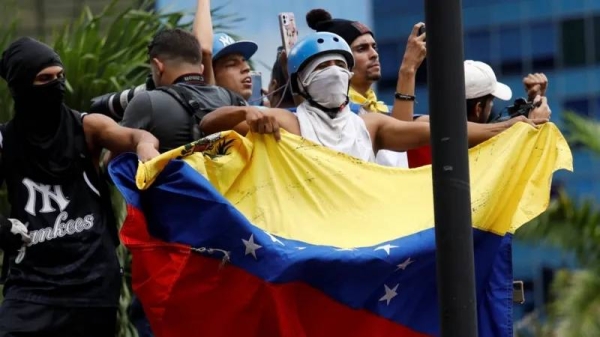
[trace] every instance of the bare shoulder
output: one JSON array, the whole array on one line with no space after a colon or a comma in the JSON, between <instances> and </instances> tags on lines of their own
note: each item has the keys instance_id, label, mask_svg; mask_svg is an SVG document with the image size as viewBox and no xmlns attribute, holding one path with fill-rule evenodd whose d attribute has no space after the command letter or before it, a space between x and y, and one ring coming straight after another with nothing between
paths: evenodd
<instances>
[{"instance_id":1,"label":"bare shoulder","mask_svg":"<svg viewBox=\"0 0 600 337\"><path fill-rule=\"evenodd\" d=\"M126 133L127 128L122 127L112 119L102 114L96 113L91 114L85 114L82 118L82 123L86 141L90 150L95 151L102 148L104 143L110 139L124 139L129 135Z\"/></svg>"},{"instance_id":2,"label":"bare shoulder","mask_svg":"<svg viewBox=\"0 0 600 337\"><path fill-rule=\"evenodd\" d=\"M384 114L372 112L373 113L368 113L360 115L359 114L360 119L361 117L365 123L365 124L370 131L371 129L372 128L377 128L381 125L392 122L393 124L393 118Z\"/></svg>"},{"instance_id":3,"label":"bare shoulder","mask_svg":"<svg viewBox=\"0 0 600 337\"><path fill-rule=\"evenodd\" d=\"M295 114L288 110L280 108L267 108L266 111L275 114L279 116L283 116L284 118L288 118L290 115L294 117L295 117Z\"/></svg>"},{"instance_id":4,"label":"bare shoulder","mask_svg":"<svg viewBox=\"0 0 600 337\"><path fill-rule=\"evenodd\" d=\"M82 116L82 121L84 132L94 132L103 127L118 125L115 121L108 117L102 114L98 113L87 113Z\"/></svg>"},{"instance_id":5,"label":"bare shoulder","mask_svg":"<svg viewBox=\"0 0 600 337\"><path fill-rule=\"evenodd\" d=\"M271 108L266 111L273 114L276 117L280 127L293 134L300 135L300 128L297 116L293 113L288 110L279 108Z\"/></svg>"},{"instance_id":6,"label":"bare shoulder","mask_svg":"<svg viewBox=\"0 0 600 337\"><path fill-rule=\"evenodd\" d=\"M384 121L390 117L384 114L380 113L372 112L368 112L370 113L367 113L359 115L359 117L366 121Z\"/></svg>"}]
</instances>

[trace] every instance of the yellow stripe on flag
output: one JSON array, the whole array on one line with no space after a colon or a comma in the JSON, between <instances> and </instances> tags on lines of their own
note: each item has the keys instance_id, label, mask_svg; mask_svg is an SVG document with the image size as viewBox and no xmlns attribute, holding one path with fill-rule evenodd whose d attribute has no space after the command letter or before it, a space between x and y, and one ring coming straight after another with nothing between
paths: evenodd
<instances>
[{"instance_id":1,"label":"yellow stripe on flag","mask_svg":"<svg viewBox=\"0 0 600 337\"><path fill-rule=\"evenodd\" d=\"M139 166L136 179L139 189L148 189L170 159L181 158L207 178L220 193L256 226L278 236L314 244L341 247L355 247L370 246L392 239L417 233L434 226L431 166L411 170L387 167L365 162L320 146L300 137L284 132L279 143L270 135L249 134L247 139L231 131L214 135L163 154L153 160ZM549 123L538 129L519 122L509 130L469 150L473 220L474 227L502 235L515 230L544 211L548 206L551 181L553 172L560 169L572 170L572 155L564 138L554 124Z\"/></svg>"}]
</instances>

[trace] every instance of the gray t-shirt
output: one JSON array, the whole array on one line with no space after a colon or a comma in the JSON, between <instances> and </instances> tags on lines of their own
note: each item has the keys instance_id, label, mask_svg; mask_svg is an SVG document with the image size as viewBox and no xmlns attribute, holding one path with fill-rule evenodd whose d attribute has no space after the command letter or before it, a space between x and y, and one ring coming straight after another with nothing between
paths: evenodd
<instances>
[{"instance_id":1,"label":"gray t-shirt","mask_svg":"<svg viewBox=\"0 0 600 337\"><path fill-rule=\"evenodd\" d=\"M165 152L196 140L192 132L192 124L196 121L187 110L174 98L169 94L160 90L153 90L138 93L127 106L121 125L127 127L146 130L154 135L160 142L159 152ZM217 86L205 85L175 84L188 88L200 104L202 111L208 113L220 107L227 106L243 106L247 105L246 101L240 96L226 89Z\"/></svg>"}]
</instances>

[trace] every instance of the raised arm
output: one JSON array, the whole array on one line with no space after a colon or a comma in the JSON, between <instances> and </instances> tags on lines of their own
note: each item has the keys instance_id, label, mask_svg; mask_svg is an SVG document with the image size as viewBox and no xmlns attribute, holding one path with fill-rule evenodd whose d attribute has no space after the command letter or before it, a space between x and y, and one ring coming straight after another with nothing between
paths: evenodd
<instances>
[{"instance_id":1,"label":"raised arm","mask_svg":"<svg viewBox=\"0 0 600 337\"><path fill-rule=\"evenodd\" d=\"M396 92L403 95L411 96L415 96L415 84L417 71L424 59L426 54L425 34L418 35L419 29L424 23L417 23L414 27L408 39L404 56L398 74L398 78L396 88ZM415 100L404 100L395 98L391 116L396 119L404 121L412 121L413 119Z\"/></svg>"},{"instance_id":2,"label":"raised arm","mask_svg":"<svg viewBox=\"0 0 600 337\"><path fill-rule=\"evenodd\" d=\"M210 7L210 0L197 0L197 9L193 25L193 32L200 43L202 51L202 57L204 68L203 76L207 84L215 84L214 74L212 64L213 31Z\"/></svg>"}]
</instances>

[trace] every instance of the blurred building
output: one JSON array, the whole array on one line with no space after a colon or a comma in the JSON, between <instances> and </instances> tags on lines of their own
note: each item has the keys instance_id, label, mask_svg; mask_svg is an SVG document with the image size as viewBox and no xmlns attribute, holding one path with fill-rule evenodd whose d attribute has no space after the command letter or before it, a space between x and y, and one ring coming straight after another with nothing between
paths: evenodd
<instances>
[{"instance_id":1,"label":"blurred building","mask_svg":"<svg viewBox=\"0 0 600 337\"><path fill-rule=\"evenodd\" d=\"M513 89L513 99L525 95L521 79L530 72L545 72L550 80L548 94L553 114L553 122L560 124L560 113L565 110L573 110L585 116L600 118L600 0L463 0L464 44L465 58L483 61L491 65L499 79ZM383 75L378 87L380 98L392 102L399 68L407 38L414 24L424 20L424 2L373 0L373 24L379 46ZM574 148L575 174L559 173L555 178L573 195L600 198L600 180L595 178L600 170L600 161L584 151ZM422 65L418 73L416 113L428 113L428 108L426 64ZM495 99L495 108L504 108L507 104Z\"/></svg>"},{"instance_id":2,"label":"blurred building","mask_svg":"<svg viewBox=\"0 0 600 337\"><path fill-rule=\"evenodd\" d=\"M483 61L491 65L500 81L505 83L513 89L513 99L525 95L521 79L530 72L545 72L550 80L548 92L554 122L560 125L561 111L573 110L582 115L600 119L600 0L462 0L463 8L464 48L465 58ZM379 98L392 102L398 74L408 35L416 22L424 21L424 2L373 0L373 26L379 47L383 76L378 86ZM513 252L515 279L525 280L526 304L515 307L515 319L521 318L525 313L541 307L548 297L548 288L556 268L574 266L574 259L555 249L516 243ZM554 178L575 197L591 196L600 201L600 180L596 179L600 170L600 160L581 149L573 148L575 174L559 173ZM417 113L428 113L427 73L425 64L419 69L416 94L418 103L415 107ZM495 99L495 108L502 108L509 104Z\"/></svg>"}]
</instances>

